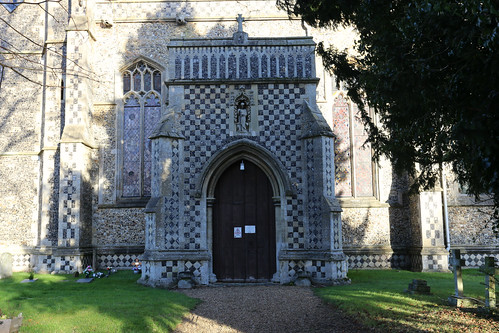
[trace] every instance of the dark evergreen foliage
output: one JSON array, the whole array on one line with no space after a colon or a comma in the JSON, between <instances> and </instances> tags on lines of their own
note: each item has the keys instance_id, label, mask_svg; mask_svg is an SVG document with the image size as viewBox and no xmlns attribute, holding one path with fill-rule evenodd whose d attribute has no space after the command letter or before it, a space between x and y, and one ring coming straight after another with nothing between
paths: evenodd
<instances>
[{"instance_id":1,"label":"dark evergreen foliage","mask_svg":"<svg viewBox=\"0 0 499 333\"><path fill-rule=\"evenodd\" d=\"M356 56L319 43L318 50L326 67L334 73L339 81L345 81L349 96L363 109L363 119L369 131L369 141L373 143L376 157L387 154L398 171L409 170L419 188L431 188L438 179L439 167L444 163L450 164L460 183L478 198L480 194L488 193L493 195L496 219L499 205L499 5L496 0L439 0L435 1L343 0L278 0L277 4L291 15L301 16L304 21L313 26L334 28L343 25L350 25L357 29L358 39L355 44ZM374 108L379 117L378 127L364 110L367 106Z\"/></svg>"}]
</instances>

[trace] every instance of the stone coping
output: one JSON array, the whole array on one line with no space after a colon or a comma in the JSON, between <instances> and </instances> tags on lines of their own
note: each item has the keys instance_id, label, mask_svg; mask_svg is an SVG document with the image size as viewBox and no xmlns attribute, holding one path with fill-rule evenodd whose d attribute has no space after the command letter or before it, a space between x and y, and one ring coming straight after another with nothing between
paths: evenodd
<instances>
[{"instance_id":1,"label":"stone coping","mask_svg":"<svg viewBox=\"0 0 499 333\"><path fill-rule=\"evenodd\" d=\"M285 47L294 46L306 46L315 47L315 42L313 41L313 37L304 36L302 37L287 37L265 38L259 38L251 37L243 44L236 44L232 38L199 38L171 39L168 46L170 48L199 48L222 47L235 47L239 48L256 47L272 47L287 46Z\"/></svg>"},{"instance_id":2,"label":"stone coping","mask_svg":"<svg viewBox=\"0 0 499 333\"><path fill-rule=\"evenodd\" d=\"M247 79L249 78L241 79L203 79L199 78L197 79L171 79L164 82L166 86L170 86L195 85L219 85L223 84L228 85L256 84L268 83L281 84L298 84L302 83L307 84L318 84L321 78L257 78Z\"/></svg>"}]
</instances>

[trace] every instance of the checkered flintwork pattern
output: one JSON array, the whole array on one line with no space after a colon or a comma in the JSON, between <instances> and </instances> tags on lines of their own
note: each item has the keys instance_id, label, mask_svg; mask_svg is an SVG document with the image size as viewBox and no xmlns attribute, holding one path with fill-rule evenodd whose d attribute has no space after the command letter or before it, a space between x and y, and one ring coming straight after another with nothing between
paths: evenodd
<instances>
[{"instance_id":1,"label":"checkered flintwork pattern","mask_svg":"<svg viewBox=\"0 0 499 333\"><path fill-rule=\"evenodd\" d=\"M341 217L341 213L339 212L333 212L331 213L332 217L332 222L333 244L333 249L336 250L342 250L342 236Z\"/></svg>"},{"instance_id":2,"label":"checkered flintwork pattern","mask_svg":"<svg viewBox=\"0 0 499 333\"><path fill-rule=\"evenodd\" d=\"M300 122L302 97L305 93L305 89L303 85L295 84L260 84L258 87L258 98L259 110L258 121L260 133L259 139L263 142L267 149L271 150L288 171L292 181L298 180L301 173L301 142L299 138L301 133Z\"/></svg>"},{"instance_id":3,"label":"checkered flintwork pattern","mask_svg":"<svg viewBox=\"0 0 499 333\"><path fill-rule=\"evenodd\" d=\"M184 271L188 271L192 273L193 274L195 278L199 278L201 275L201 273L202 263L198 261L185 261L184 264Z\"/></svg>"},{"instance_id":4,"label":"checkered flintwork pattern","mask_svg":"<svg viewBox=\"0 0 499 333\"><path fill-rule=\"evenodd\" d=\"M165 219L165 245L166 249L178 249L180 244L179 235L179 222L181 209L180 204L180 163L179 140L173 140L171 144L171 159L172 161L171 165L172 171L170 175L171 179L171 195L164 197L164 203L163 207Z\"/></svg>"},{"instance_id":5,"label":"checkered flintwork pattern","mask_svg":"<svg viewBox=\"0 0 499 333\"><path fill-rule=\"evenodd\" d=\"M228 113L229 107L228 102L229 96L226 85L193 85L185 87L184 98L186 102L185 109L185 117L182 124L185 129L185 136L188 143L184 147L185 161L186 163L184 172L192 176L187 178L192 178L201 171L203 166L201 162L206 160L228 137L229 123L229 117Z\"/></svg>"},{"instance_id":6,"label":"checkered flintwork pattern","mask_svg":"<svg viewBox=\"0 0 499 333\"><path fill-rule=\"evenodd\" d=\"M314 163L315 155L313 139L307 139L305 142L306 168L307 186L307 211L309 226L309 237L310 247L314 249L320 249L322 245L321 213L321 206L320 197L321 193L316 193L315 187L314 185L316 181L315 176L315 168Z\"/></svg>"},{"instance_id":7,"label":"checkered flintwork pattern","mask_svg":"<svg viewBox=\"0 0 499 333\"><path fill-rule=\"evenodd\" d=\"M205 162L221 147L228 142L230 137L229 112L232 108L230 93L227 85L191 85L184 87L185 112L181 125L184 129L186 140L184 147L184 194L184 241L183 248L188 249L199 249L201 238L201 218L200 203L194 197L196 175L200 173ZM299 119L302 101L302 97L305 93L304 86L296 84L259 84L258 89L258 121L259 137L245 137L254 140L268 149L276 156L285 167L293 183L301 183L302 163ZM286 207L288 216L286 218L288 229L288 248L304 248L304 233L302 204L304 195L298 190L297 196L290 199Z\"/></svg>"},{"instance_id":8,"label":"checkered flintwork pattern","mask_svg":"<svg viewBox=\"0 0 499 333\"><path fill-rule=\"evenodd\" d=\"M43 256L41 260L41 270L44 271L51 271L55 270L56 266L56 259L54 256L50 255L45 255L47 256Z\"/></svg>"},{"instance_id":9,"label":"checkered flintwork pattern","mask_svg":"<svg viewBox=\"0 0 499 333\"><path fill-rule=\"evenodd\" d=\"M25 270L30 268L31 264L31 255L29 254L14 254L13 257L13 270Z\"/></svg>"},{"instance_id":10,"label":"checkered flintwork pattern","mask_svg":"<svg viewBox=\"0 0 499 333\"><path fill-rule=\"evenodd\" d=\"M75 270L76 270L77 264L74 256L61 256L59 262L59 271L64 271L71 272Z\"/></svg>"},{"instance_id":11,"label":"checkered flintwork pattern","mask_svg":"<svg viewBox=\"0 0 499 333\"><path fill-rule=\"evenodd\" d=\"M294 276L298 274L300 272L304 272L305 270L305 262L301 260L297 260L299 261L289 261L288 264L288 272L289 276Z\"/></svg>"},{"instance_id":12,"label":"checkered flintwork pattern","mask_svg":"<svg viewBox=\"0 0 499 333\"><path fill-rule=\"evenodd\" d=\"M305 260L307 261L300 260L295 261L289 261L287 266L288 268L288 276L292 277L297 275L302 272L306 272L310 273L313 279L323 279L327 278L327 262L320 260Z\"/></svg>"},{"instance_id":13,"label":"checkered flintwork pattern","mask_svg":"<svg viewBox=\"0 0 499 333\"><path fill-rule=\"evenodd\" d=\"M309 262L312 264L310 266L306 266L306 270L310 272L312 274L312 278L326 279L326 262L324 261L317 260L313 260ZM308 260L307 263L309 263Z\"/></svg>"},{"instance_id":14,"label":"checkered flintwork pattern","mask_svg":"<svg viewBox=\"0 0 499 333\"><path fill-rule=\"evenodd\" d=\"M88 77L91 72L85 69L86 57L93 53L89 49L89 37L80 31L68 31L68 39L67 50L67 58L71 60L67 62L68 71L75 74L68 77L68 81L66 84L67 92L65 104L66 106L65 120L66 124L85 124L87 119L89 100L88 92L91 85L90 79Z\"/></svg>"},{"instance_id":15,"label":"checkered flintwork pattern","mask_svg":"<svg viewBox=\"0 0 499 333\"><path fill-rule=\"evenodd\" d=\"M334 145L333 138L327 137L323 137L323 156L325 164L324 169L325 195L328 197L334 197L334 182L335 180L333 176L334 174L334 152L333 147Z\"/></svg>"},{"instance_id":16,"label":"checkered flintwork pattern","mask_svg":"<svg viewBox=\"0 0 499 333\"><path fill-rule=\"evenodd\" d=\"M431 270L429 271L435 270L440 271L448 268L448 256L446 255L430 255L426 256L423 256L422 261L423 266L423 270Z\"/></svg>"},{"instance_id":17,"label":"checkered flintwork pattern","mask_svg":"<svg viewBox=\"0 0 499 333\"><path fill-rule=\"evenodd\" d=\"M99 269L103 269L107 267L118 268L133 268L133 262L138 258L140 254L107 254L98 255L97 260L97 265Z\"/></svg>"},{"instance_id":18,"label":"checkered flintwork pattern","mask_svg":"<svg viewBox=\"0 0 499 333\"><path fill-rule=\"evenodd\" d=\"M200 173L204 164L228 137L229 131L229 94L226 85L191 85L184 88L185 109L184 118L181 123L185 131L186 142L184 146L184 159L183 163L184 181L183 187L185 200L184 205L184 249L199 249L201 240L201 219L200 202L194 196L196 175Z\"/></svg>"},{"instance_id":19,"label":"checkered flintwork pattern","mask_svg":"<svg viewBox=\"0 0 499 333\"><path fill-rule=\"evenodd\" d=\"M150 276L151 274L151 263L148 261L146 261L143 265L143 272L144 276Z\"/></svg>"},{"instance_id":20,"label":"checkered flintwork pattern","mask_svg":"<svg viewBox=\"0 0 499 333\"><path fill-rule=\"evenodd\" d=\"M407 255L399 254L347 254L347 260L349 269L364 269L368 268L377 269L393 268L406 269L410 266L410 259Z\"/></svg>"},{"instance_id":21,"label":"checkered flintwork pattern","mask_svg":"<svg viewBox=\"0 0 499 333\"><path fill-rule=\"evenodd\" d=\"M180 267L183 267L183 263L181 260L180 262L176 260L172 260L170 261L162 261L161 264L161 278L166 279L176 279L178 276L179 271L181 271Z\"/></svg>"},{"instance_id":22,"label":"checkered flintwork pattern","mask_svg":"<svg viewBox=\"0 0 499 333\"><path fill-rule=\"evenodd\" d=\"M273 153L285 167L293 183L302 183L302 146L299 138L301 131L299 121L301 114L302 97L305 93L304 86L296 84L259 84L258 89L258 102L259 106L258 121L260 133L259 139L263 145ZM286 211L286 219L288 230L288 249L304 249L305 243L303 217L303 195L301 189L297 189L297 195L287 200Z\"/></svg>"},{"instance_id":23,"label":"checkered flintwork pattern","mask_svg":"<svg viewBox=\"0 0 499 333\"><path fill-rule=\"evenodd\" d=\"M161 278L166 279L175 279L178 277L178 273L183 272L191 272L195 278L199 278L201 275L201 271L203 264L198 261L184 261L173 260L169 261L161 261Z\"/></svg>"},{"instance_id":24,"label":"checkered flintwork pattern","mask_svg":"<svg viewBox=\"0 0 499 333\"><path fill-rule=\"evenodd\" d=\"M497 263L499 260L499 254L483 253L468 253L464 254L461 254L461 259L465 259L465 266L468 267L479 267L485 264L485 257L495 257Z\"/></svg>"},{"instance_id":25,"label":"checkered flintwork pattern","mask_svg":"<svg viewBox=\"0 0 499 333\"><path fill-rule=\"evenodd\" d=\"M420 194L421 198L421 216L423 239L423 246L444 246L443 235L442 209L440 200L436 197L441 195L439 192L423 192Z\"/></svg>"},{"instance_id":26,"label":"checkered flintwork pattern","mask_svg":"<svg viewBox=\"0 0 499 333\"><path fill-rule=\"evenodd\" d=\"M80 177L75 160L75 156L78 156L78 144L74 143L69 144L62 144L61 161L61 167L62 171L60 186L59 226L58 231L58 245L68 247L77 245L77 240L79 209L79 202L80 196L79 192L80 186Z\"/></svg>"},{"instance_id":27,"label":"checkered flintwork pattern","mask_svg":"<svg viewBox=\"0 0 499 333\"><path fill-rule=\"evenodd\" d=\"M286 215L288 231L288 249L305 249L305 232L303 222L303 220L297 218L297 216L293 216L298 210L302 203L302 200L288 198L286 206Z\"/></svg>"},{"instance_id":28,"label":"checkered flintwork pattern","mask_svg":"<svg viewBox=\"0 0 499 333\"><path fill-rule=\"evenodd\" d=\"M146 218L146 226L145 228L147 245L146 243L146 249L152 249L156 246L155 239L155 232L156 218L156 214L154 213L147 213L145 214Z\"/></svg>"}]
</instances>

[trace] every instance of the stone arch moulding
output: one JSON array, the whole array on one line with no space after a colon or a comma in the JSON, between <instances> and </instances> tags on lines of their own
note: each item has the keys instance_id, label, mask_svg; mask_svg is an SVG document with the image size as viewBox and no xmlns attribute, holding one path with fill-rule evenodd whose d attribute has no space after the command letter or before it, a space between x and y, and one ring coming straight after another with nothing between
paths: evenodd
<instances>
[{"instance_id":1,"label":"stone arch moulding","mask_svg":"<svg viewBox=\"0 0 499 333\"><path fill-rule=\"evenodd\" d=\"M164 72L166 67L157 62L147 57L140 55L131 61L127 61L119 68L119 72L122 73L134 65L142 61L162 72Z\"/></svg>"},{"instance_id":2,"label":"stone arch moulding","mask_svg":"<svg viewBox=\"0 0 499 333\"><path fill-rule=\"evenodd\" d=\"M196 183L196 197L202 197L211 198L214 196L215 186L219 178L226 168L236 161L245 159L255 164L264 171L271 183L274 197L292 196L294 192L291 182L285 168L272 153L265 148L250 140L246 139L240 139L225 146L212 156L204 166Z\"/></svg>"},{"instance_id":3,"label":"stone arch moulding","mask_svg":"<svg viewBox=\"0 0 499 333\"><path fill-rule=\"evenodd\" d=\"M276 263L275 272L272 279L275 283L280 281L279 254L280 250L285 247L286 231L284 220L284 212L280 207L285 204L286 198L294 194L293 187L285 168L272 153L265 148L254 142L248 139L240 139L223 147L208 160L201 172L196 184L196 196L201 199L202 205L205 205L206 212L205 231L206 248L211 254L213 249L213 236L212 232L213 224L213 213L212 208L214 203L215 189L217 183L220 177L227 168L234 163L242 160L246 160L251 162L258 166L266 175L271 183L274 201L275 217L276 250L275 257ZM210 282L215 282L217 279L213 272L213 263L211 260L209 264L210 278Z\"/></svg>"}]
</instances>

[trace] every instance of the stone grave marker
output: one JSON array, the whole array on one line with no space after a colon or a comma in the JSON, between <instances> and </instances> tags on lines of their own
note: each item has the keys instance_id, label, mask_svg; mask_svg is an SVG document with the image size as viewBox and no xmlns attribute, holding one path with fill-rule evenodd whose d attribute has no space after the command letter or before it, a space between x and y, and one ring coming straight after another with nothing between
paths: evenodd
<instances>
[{"instance_id":1,"label":"stone grave marker","mask_svg":"<svg viewBox=\"0 0 499 333\"><path fill-rule=\"evenodd\" d=\"M455 290L455 296L458 297L463 297L464 295L463 285L462 272L462 266L465 265L465 261L461 258L460 254L460 250L456 249L457 250L452 250L452 256L451 263L453 267L454 278Z\"/></svg>"},{"instance_id":2,"label":"stone grave marker","mask_svg":"<svg viewBox=\"0 0 499 333\"><path fill-rule=\"evenodd\" d=\"M8 319L0 319L0 333L14 333L18 332L22 324L22 313L21 313L16 317Z\"/></svg>"},{"instance_id":3,"label":"stone grave marker","mask_svg":"<svg viewBox=\"0 0 499 333\"><path fill-rule=\"evenodd\" d=\"M480 271L485 274L485 306L492 309L496 309L496 290L495 286L496 282L496 276L499 272L499 269L495 268L495 257L485 257L485 265L480 267Z\"/></svg>"},{"instance_id":4,"label":"stone grave marker","mask_svg":"<svg viewBox=\"0 0 499 333\"><path fill-rule=\"evenodd\" d=\"M8 253L4 253L0 254L0 279L11 277L12 275L13 258L12 254Z\"/></svg>"},{"instance_id":5,"label":"stone grave marker","mask_svg":"<svg viewBox=\"0 0 499 333\"><path fill-rule=\"evenodd\" d=\"M453 306L464 308L474 307L480 302L476 299L467 297L464 296L464 292L462 274L462 268L465 264L465 260L461 259L460 250L456 249L451 251L452 255L451 264L453 266L455 293L454 295L448 297L448 303Z\"/></svg>"},{"instance_id":6,"label":"stone grave marker","mask_svg":"<svg viewBox=\"0 0 499 333\"><path fill-rule=\"evenodd\" d=\"M411 294L419 294L430 295L430 288L427 284L426 280L417 279L413 279L412 283L409 284L407 292Z\"/></svg>"},{"instance_id":7,"label":"stone grave marker","mask_svg":"<svg viewBox=\"0 0 499 333\"><path fill-rule=\"evenodd\" d=\"M80 283L90 283L95 279L93 278L81 278L83 279L79 279L75 282Z\"/></svg>"}]
</instances>

